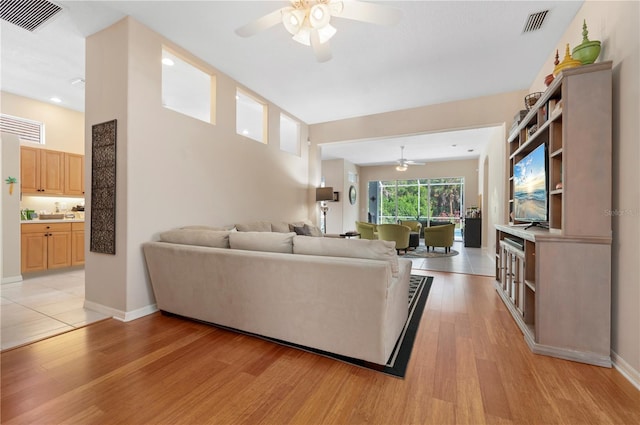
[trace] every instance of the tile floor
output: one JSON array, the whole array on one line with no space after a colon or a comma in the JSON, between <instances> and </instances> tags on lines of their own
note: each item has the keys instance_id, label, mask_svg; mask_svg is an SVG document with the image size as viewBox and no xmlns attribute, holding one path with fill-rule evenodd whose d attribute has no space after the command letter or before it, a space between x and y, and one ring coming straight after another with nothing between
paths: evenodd
<instances>
[{"instance_id":1,"label":"tile floor","mask_svg":"<svg viewBox=\"0 0 640 425\"><path fill-rule=\"evenodd\" d=\"M83 308L84 296L84 269L72 270L27 277L21 282L0 285L1 334L0 339L2 350L14 347L61 333L107 318L108 316ZM452 257L417 259L412 259L414 269L495 276L494 263L488 249L474 248L465 248L461 241L455 241L453 248L461 254Z\"/></svg>"},{"instance_id":2,"label":"tile floor","mask_svg":"<svg viewBox=\"0 0 640 425\"><path fill-rule=\"evenodd\" d=\"M76 269L71 271L42 274L24 277L22 282L11 283L0 285L0 311L1 321L0 348L3 350L68 331L110 317L84 308L84 269Z\"/></svg>"},{"instance_id":3,"label":"tile floor","mask_svg":"<svg viewBox=\"0 0 640 425\"><path fill-rule=\"evenodd\" d=\"M490 250L486 248L465 248L463 242L455 240L452 249L458 251L458 255L452 257L430 258L411 258L414 269L470 274L490 276L495 276L495 271L494 252L492 257ZM419 242L424 246L424 239Z\"/></svg>"}]
</instances>

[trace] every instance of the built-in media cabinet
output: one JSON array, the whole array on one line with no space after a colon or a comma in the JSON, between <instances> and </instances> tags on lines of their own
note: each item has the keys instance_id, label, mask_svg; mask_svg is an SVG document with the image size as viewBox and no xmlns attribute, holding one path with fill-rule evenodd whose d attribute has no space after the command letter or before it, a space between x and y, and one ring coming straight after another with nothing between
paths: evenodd
<instances>
[{"instance_id":1,"label":"built-in media cabinet","mask_svg":"<svg viewBox=\"0 0 640 425\"><path fill-rule=\"evenodd\" d=\"M612 85L611 62L603 62L565 70L552 82L534 106L508 136L507 161L508 178L507 185L509 224L496 226L496 289L524 334L525 339L533 352L596 365L610 367L611 283L612 112ZM514 169L538 147L545 145L544 172L547 184L545 195L548 227L527 227L528 223L516 220L524 215L516 192L520 191Z\"/></svg>"}]
</instances>

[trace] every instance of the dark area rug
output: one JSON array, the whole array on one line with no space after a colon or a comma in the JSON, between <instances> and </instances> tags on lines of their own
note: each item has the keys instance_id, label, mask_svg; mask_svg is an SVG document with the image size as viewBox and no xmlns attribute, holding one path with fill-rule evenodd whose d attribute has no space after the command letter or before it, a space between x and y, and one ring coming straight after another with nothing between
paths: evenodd
<instances>
[{"instance_id":1,"label":"dark area rug","mask_svg":"<svg viewBox=\"0 0 640 425\"><path fill-rule=\"evenodd\" d=\"M288 342L214 324L210 325L236 332L257 337L280 344L310 352L389 375L402 378L405 376L417 332L431 286L434 278L430 276L411 275L410 279L408 300L409 306L409 312L407 321L392 353L389 359L385 365L381 365L308 347ZM163 314L177 317L181 316L163 311Z\"/></svg>"}]
</instances>

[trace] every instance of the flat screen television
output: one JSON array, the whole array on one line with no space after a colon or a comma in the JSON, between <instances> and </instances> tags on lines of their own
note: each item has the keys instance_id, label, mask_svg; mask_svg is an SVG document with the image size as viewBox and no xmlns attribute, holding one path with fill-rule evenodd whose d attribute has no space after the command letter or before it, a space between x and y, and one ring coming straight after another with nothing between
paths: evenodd
<instances>
[{"instance_id":1,"label":"flat screen television","mask_svg":"<svg viewBox=\"0 0 640 425\"><path fill-rule=\"evenodd\" d=\"M515 220L518 221L546 225L548 221L548 206L547 163L546 144L543 143L520 160L514 164L513 176L514 180L514 207L513 211Z\"/></svg>"}]
</instances>

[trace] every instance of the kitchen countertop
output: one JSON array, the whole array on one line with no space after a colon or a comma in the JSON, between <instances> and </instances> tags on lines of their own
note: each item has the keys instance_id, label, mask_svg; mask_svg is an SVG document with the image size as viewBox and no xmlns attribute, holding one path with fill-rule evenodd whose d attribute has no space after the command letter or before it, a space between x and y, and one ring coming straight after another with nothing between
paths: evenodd
<instances>
[{"instance_id":1,"label":"kitchen countertop","mask_svg":"<svg viewBox=\"0 0 640 425\"><path fill-rule=\"evenodd\" d=\"M21 220L21 224L33 224L54 223L65 223L82 222L82 223L86 220L82 219L72 218L74 219L46 219L40 220L42 219L26 220Z\"/></svg>"}]
</instances>

